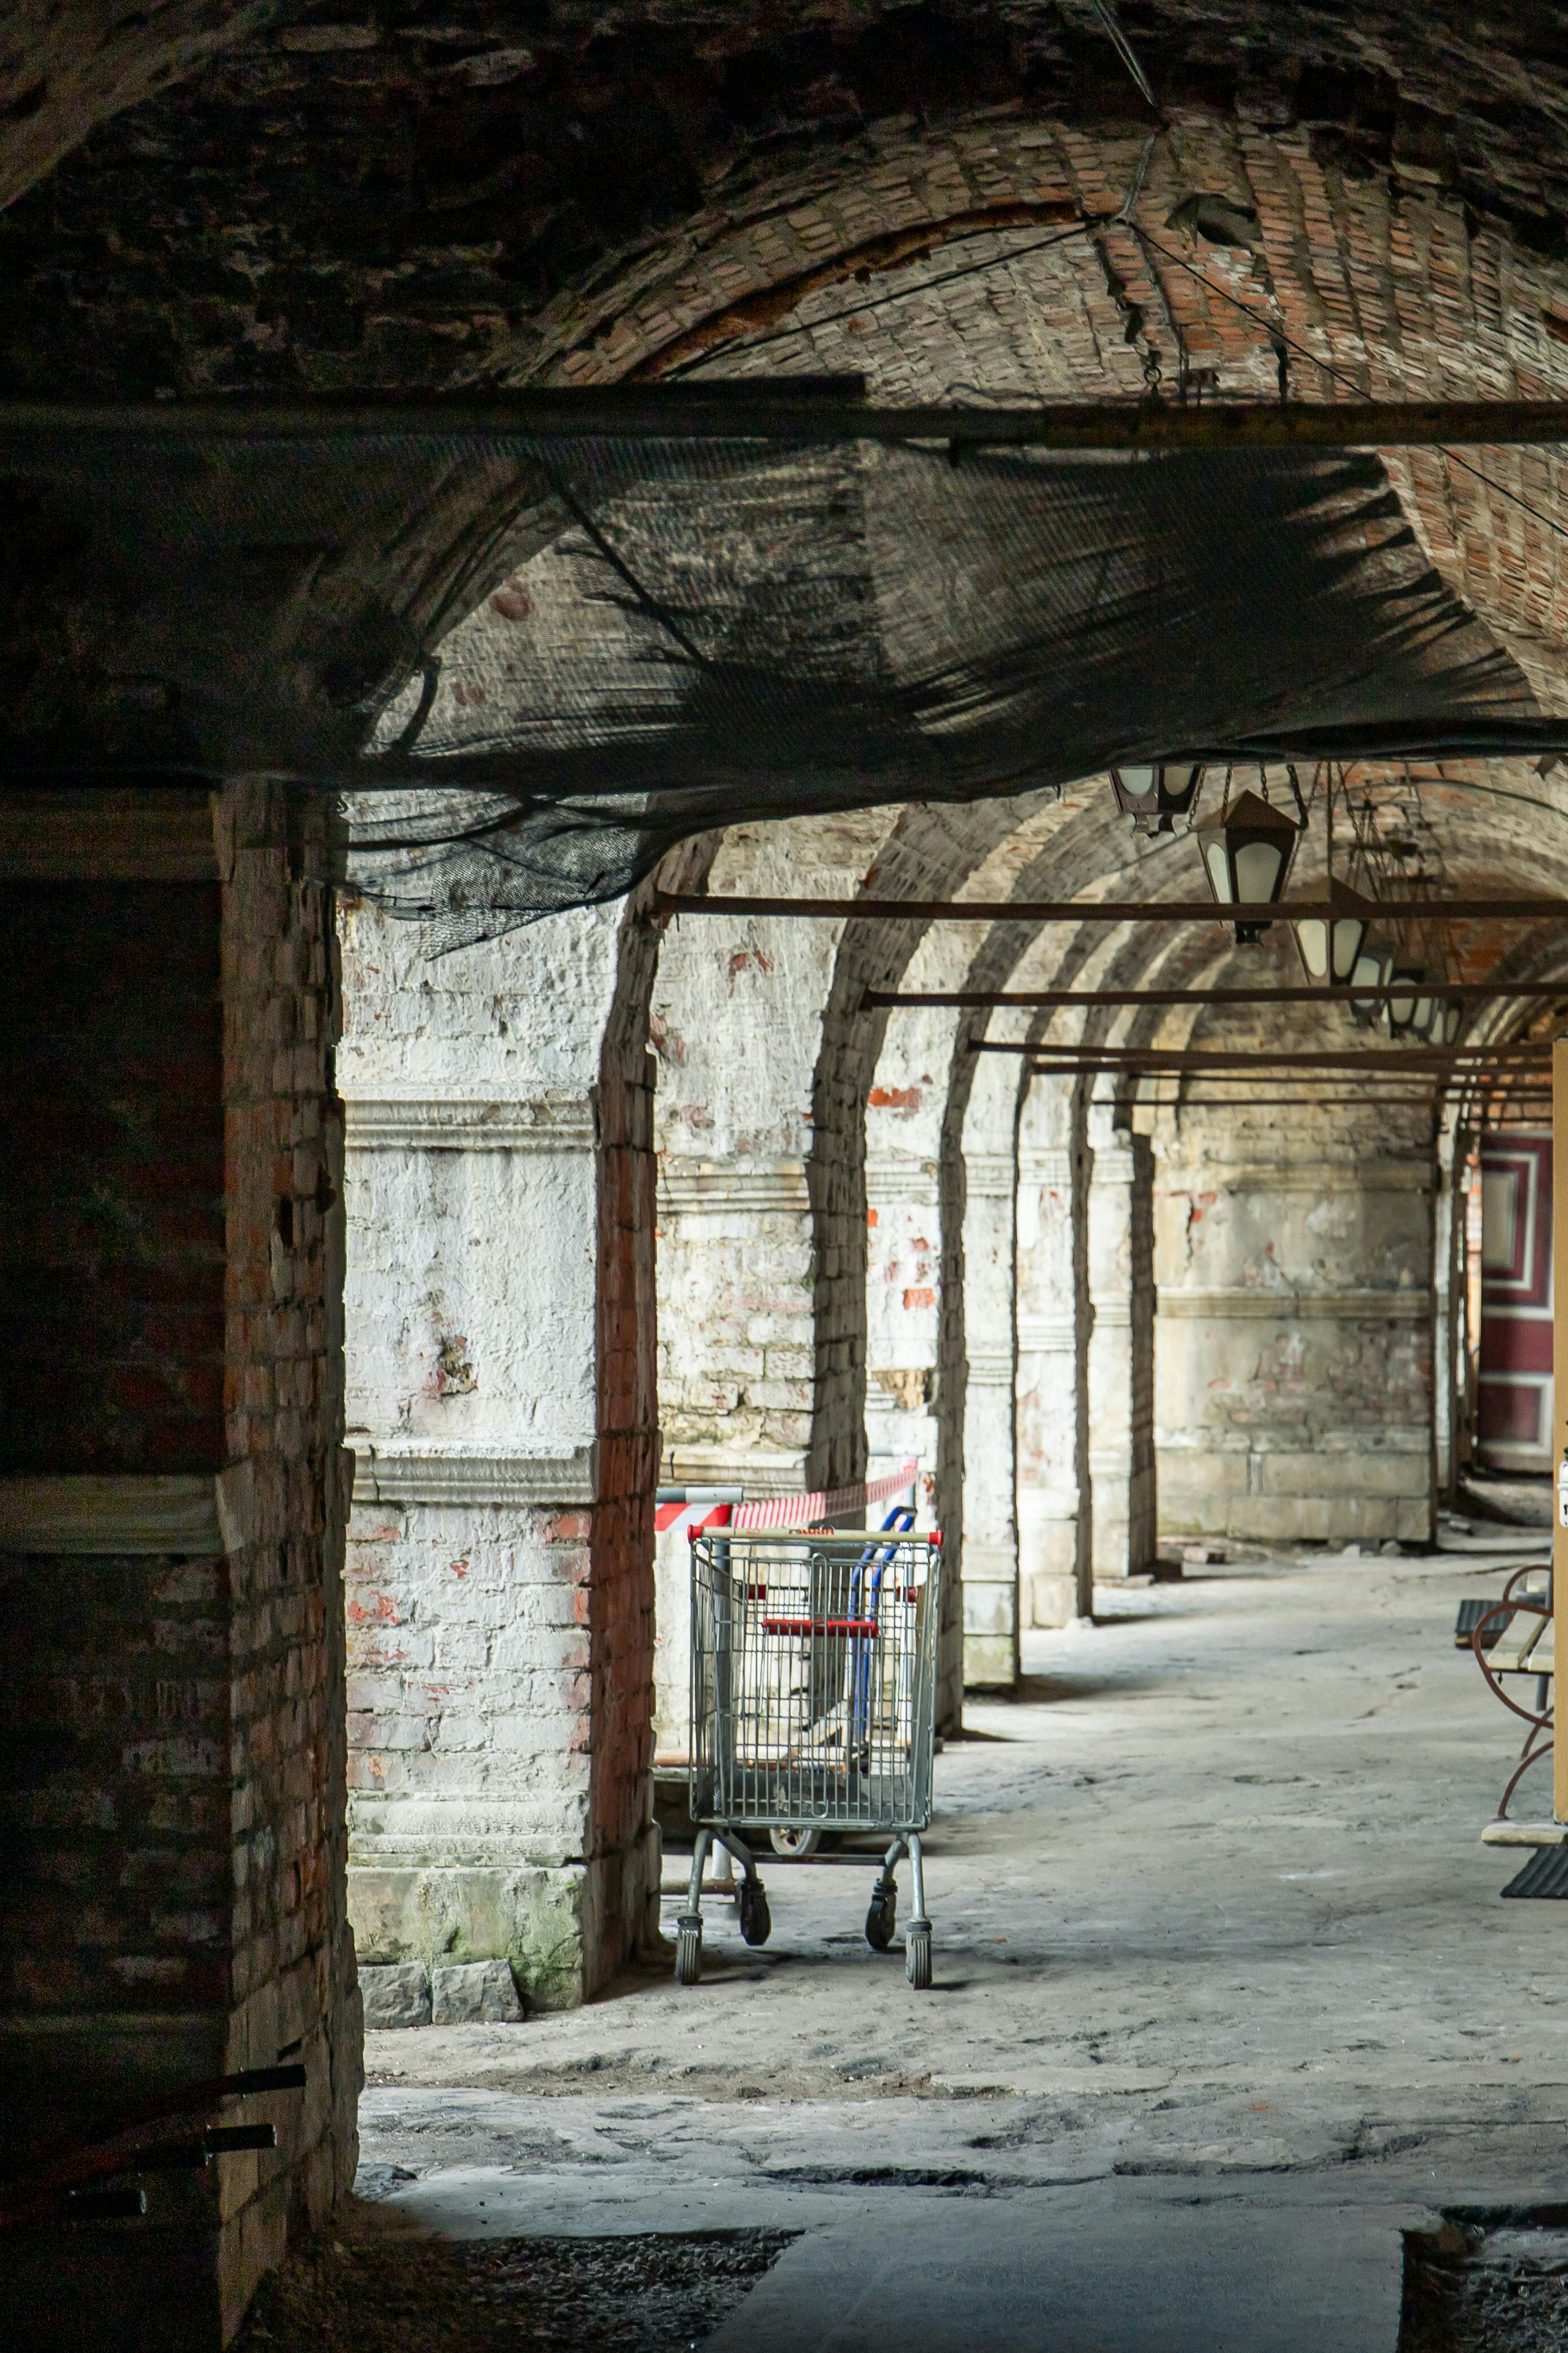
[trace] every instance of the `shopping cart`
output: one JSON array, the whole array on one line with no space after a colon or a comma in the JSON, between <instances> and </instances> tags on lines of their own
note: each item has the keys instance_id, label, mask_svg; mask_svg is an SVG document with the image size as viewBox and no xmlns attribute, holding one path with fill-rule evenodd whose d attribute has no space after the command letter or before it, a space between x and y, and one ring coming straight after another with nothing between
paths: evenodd
<instances>
[{"instance_id":1,"label":"shopping cart","mask_svg":"<svg viewBox=\"0 0 1568 2353\"><path fill-rule=\"evenodd\" d=\"M910 1859L914 1910L905 1931L906 1974L916 1989L931 1986L931 1924L925 1913L921 1833L930 1822L942 1536L910 1535L906 1508L875 1534L696 1532L691 1536L692 1711L689 1779L691 1817L698 1826L688 1909L678 1920L676 1978L688 1986L700 1978L702 1873L714 1841L742 1865L737 1913L742 1939L760 1947L772 1932L767 1897L744 1831L833 1830L876 1834L890 1840L865 1922L868 1942L884 1950L894 1939L899 1862Z\"/></svg>"}]
</instances>

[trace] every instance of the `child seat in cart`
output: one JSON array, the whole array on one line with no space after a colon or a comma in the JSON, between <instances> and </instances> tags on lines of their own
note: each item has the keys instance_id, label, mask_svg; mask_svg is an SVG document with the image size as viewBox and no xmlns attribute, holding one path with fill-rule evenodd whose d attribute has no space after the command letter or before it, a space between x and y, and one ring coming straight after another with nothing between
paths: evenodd
<instances>
[{"instance_id":1,"label":"child seat in cart","mask_svg":"<svg viewBox=\"0 0 1568 2353\"><path fill-rule=\"evenodd\" d=\"M931 1924L925 1911L921 1833L930 1824L942 1536L910 1534L912 1513L902 1507L878 1532L691 1533L692 1710L689 1775L690 1813L698 1827L688 1908L678 1919L676 1978L688 1986L700 1978L702 1872L715 1841L742 1866L738 1920L745 1942L760 1947L772 1932L767 1899L746 1832L826 1830L873 1834L889 1841L865 1922L868 1942L885 1950L896 1933L898 1863L910 1860L914 1911L904 1934L910 1985L931 1986Z\"/></svg>"}]
</instances>

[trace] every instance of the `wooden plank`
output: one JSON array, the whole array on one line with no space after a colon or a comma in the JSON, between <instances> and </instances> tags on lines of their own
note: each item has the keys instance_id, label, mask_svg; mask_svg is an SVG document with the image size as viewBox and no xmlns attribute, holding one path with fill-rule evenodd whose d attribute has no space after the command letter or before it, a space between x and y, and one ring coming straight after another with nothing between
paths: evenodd
<instances>
[{"instance_id":1,"label":"wooden plank","mask_svg":"<svg viewBox=\"0 0 1568 2353\"><path fill-rule=\"evenodd\" d=\"M1543 1672L1534 1667L1533 1655L1542 1640L1547 1620L1536 1612L1521 1612L1509 1623L1486 1657L1493 1673L1501 1674L1527 1672Z\"/></svg>"}]
</instances>

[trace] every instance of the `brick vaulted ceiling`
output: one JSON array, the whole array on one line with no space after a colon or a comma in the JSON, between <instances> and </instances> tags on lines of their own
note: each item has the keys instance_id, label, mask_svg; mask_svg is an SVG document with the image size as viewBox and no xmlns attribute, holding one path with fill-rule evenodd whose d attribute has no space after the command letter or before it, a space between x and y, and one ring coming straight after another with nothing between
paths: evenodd
<instances>
[{"instance_id":1,"label":"brick vaulted ceiling","mask_svg":"<svg viewBox=\"0 0 1568 2353\"><path fill-rule=\"evenodd\" d=\"M37 397L176 398L192 393L412 392L465 385L856 368L887 396L1133 396L1183 375L1224 396L1273 397L1282 343L1296 396L1568 396L1568 15L1555 7L1411 0L1394 5L1127 5L1119 17L1159 103L1145 104L1087 0L887 7L868 0L424 5L63 5L20 0L0 40L0 393ZM1391 458L1405 507L1436 564L1520 661L1545 710L1568 712L1568 580L1558 459L1540 450ZM1109 222L1137 184L1131 226Z\"/></svg>"}]
</instances>

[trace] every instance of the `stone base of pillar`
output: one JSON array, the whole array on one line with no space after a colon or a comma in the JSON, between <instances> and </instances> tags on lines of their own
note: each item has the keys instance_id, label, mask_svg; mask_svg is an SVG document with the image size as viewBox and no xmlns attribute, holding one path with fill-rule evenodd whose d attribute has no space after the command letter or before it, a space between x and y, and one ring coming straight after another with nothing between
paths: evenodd
<instances>
[{"instance_id":1,"label":"stone base of pillar","mask_svg":"<svg viewBox=\"0 0 1568 2353\"><path fill-rule=\"evenodd\" d=\"M564 2010L589 1999L622 1962L651 1947L658 1936L660 1847L658 1826L650 1823L640 1839L625 1851L566 1863L522 1860L463 1863L365 1862L350 1864L349 1907L362 1966L421 1963L426 1968L492 1959L509 1960L529 2011Z\"/></svg>"},{"instance_id":2,"label":"stone base of pillar","mask_svg":"<svg viewBox=\"0 0 1568 2353\"><path fill-rule=\"evenodd\" d=\"M1204 1451L1183 1445L1165 1445L1160 1453L1160 1522L1172 1534L1280 1543L1344 1544L1431 1540L1435 1505L1431 1460L1424 1430L1395 1429L1377 1447L1356 1443L1359 1433L1333 1431L1313 1451L1263 1448Z\"/></svg>"},{"instance_id":3,"label":"stone base of pillar","mask_svg":"<svg viewBox=\"0 0 1568 2353\"><path fill-rule=\"evenodd\" d=\"M1039 1630L1059 1629L1074 1623L1089 1607L1088 1588L1080 1585L1079 1495L1074 1488L1021 1489L1019 1496L1019 1595L1022 1625Z\"/></svg>"},{"instance_id":4,"label":"stone base of pillar","mask_svg":"<svg viewBox=\"0 0 1568 2353\"><path fill-rule=\"evenodd\" d=\"M1013 1687L1017 1676L1017 1577L1016 1555L1011 1545L989 1545L967 1539L962 1552L963 1628L963 1681L966 1688Z\"/></svg>"},{"instance_id":5,"label":"stone base of pillar","mask_svg":"<svg viewBox=\"0 0 1568 2353\"><path fill-rule=\"evenodd\" d=\"M1081 1616L1076 1573L1070 1570L1063 1574L1034 1573L1024 1580L1021 1587L1025 1627L1039 1630L1058 1630L1070 1626Z\"/></svg>"}]
</instances>

